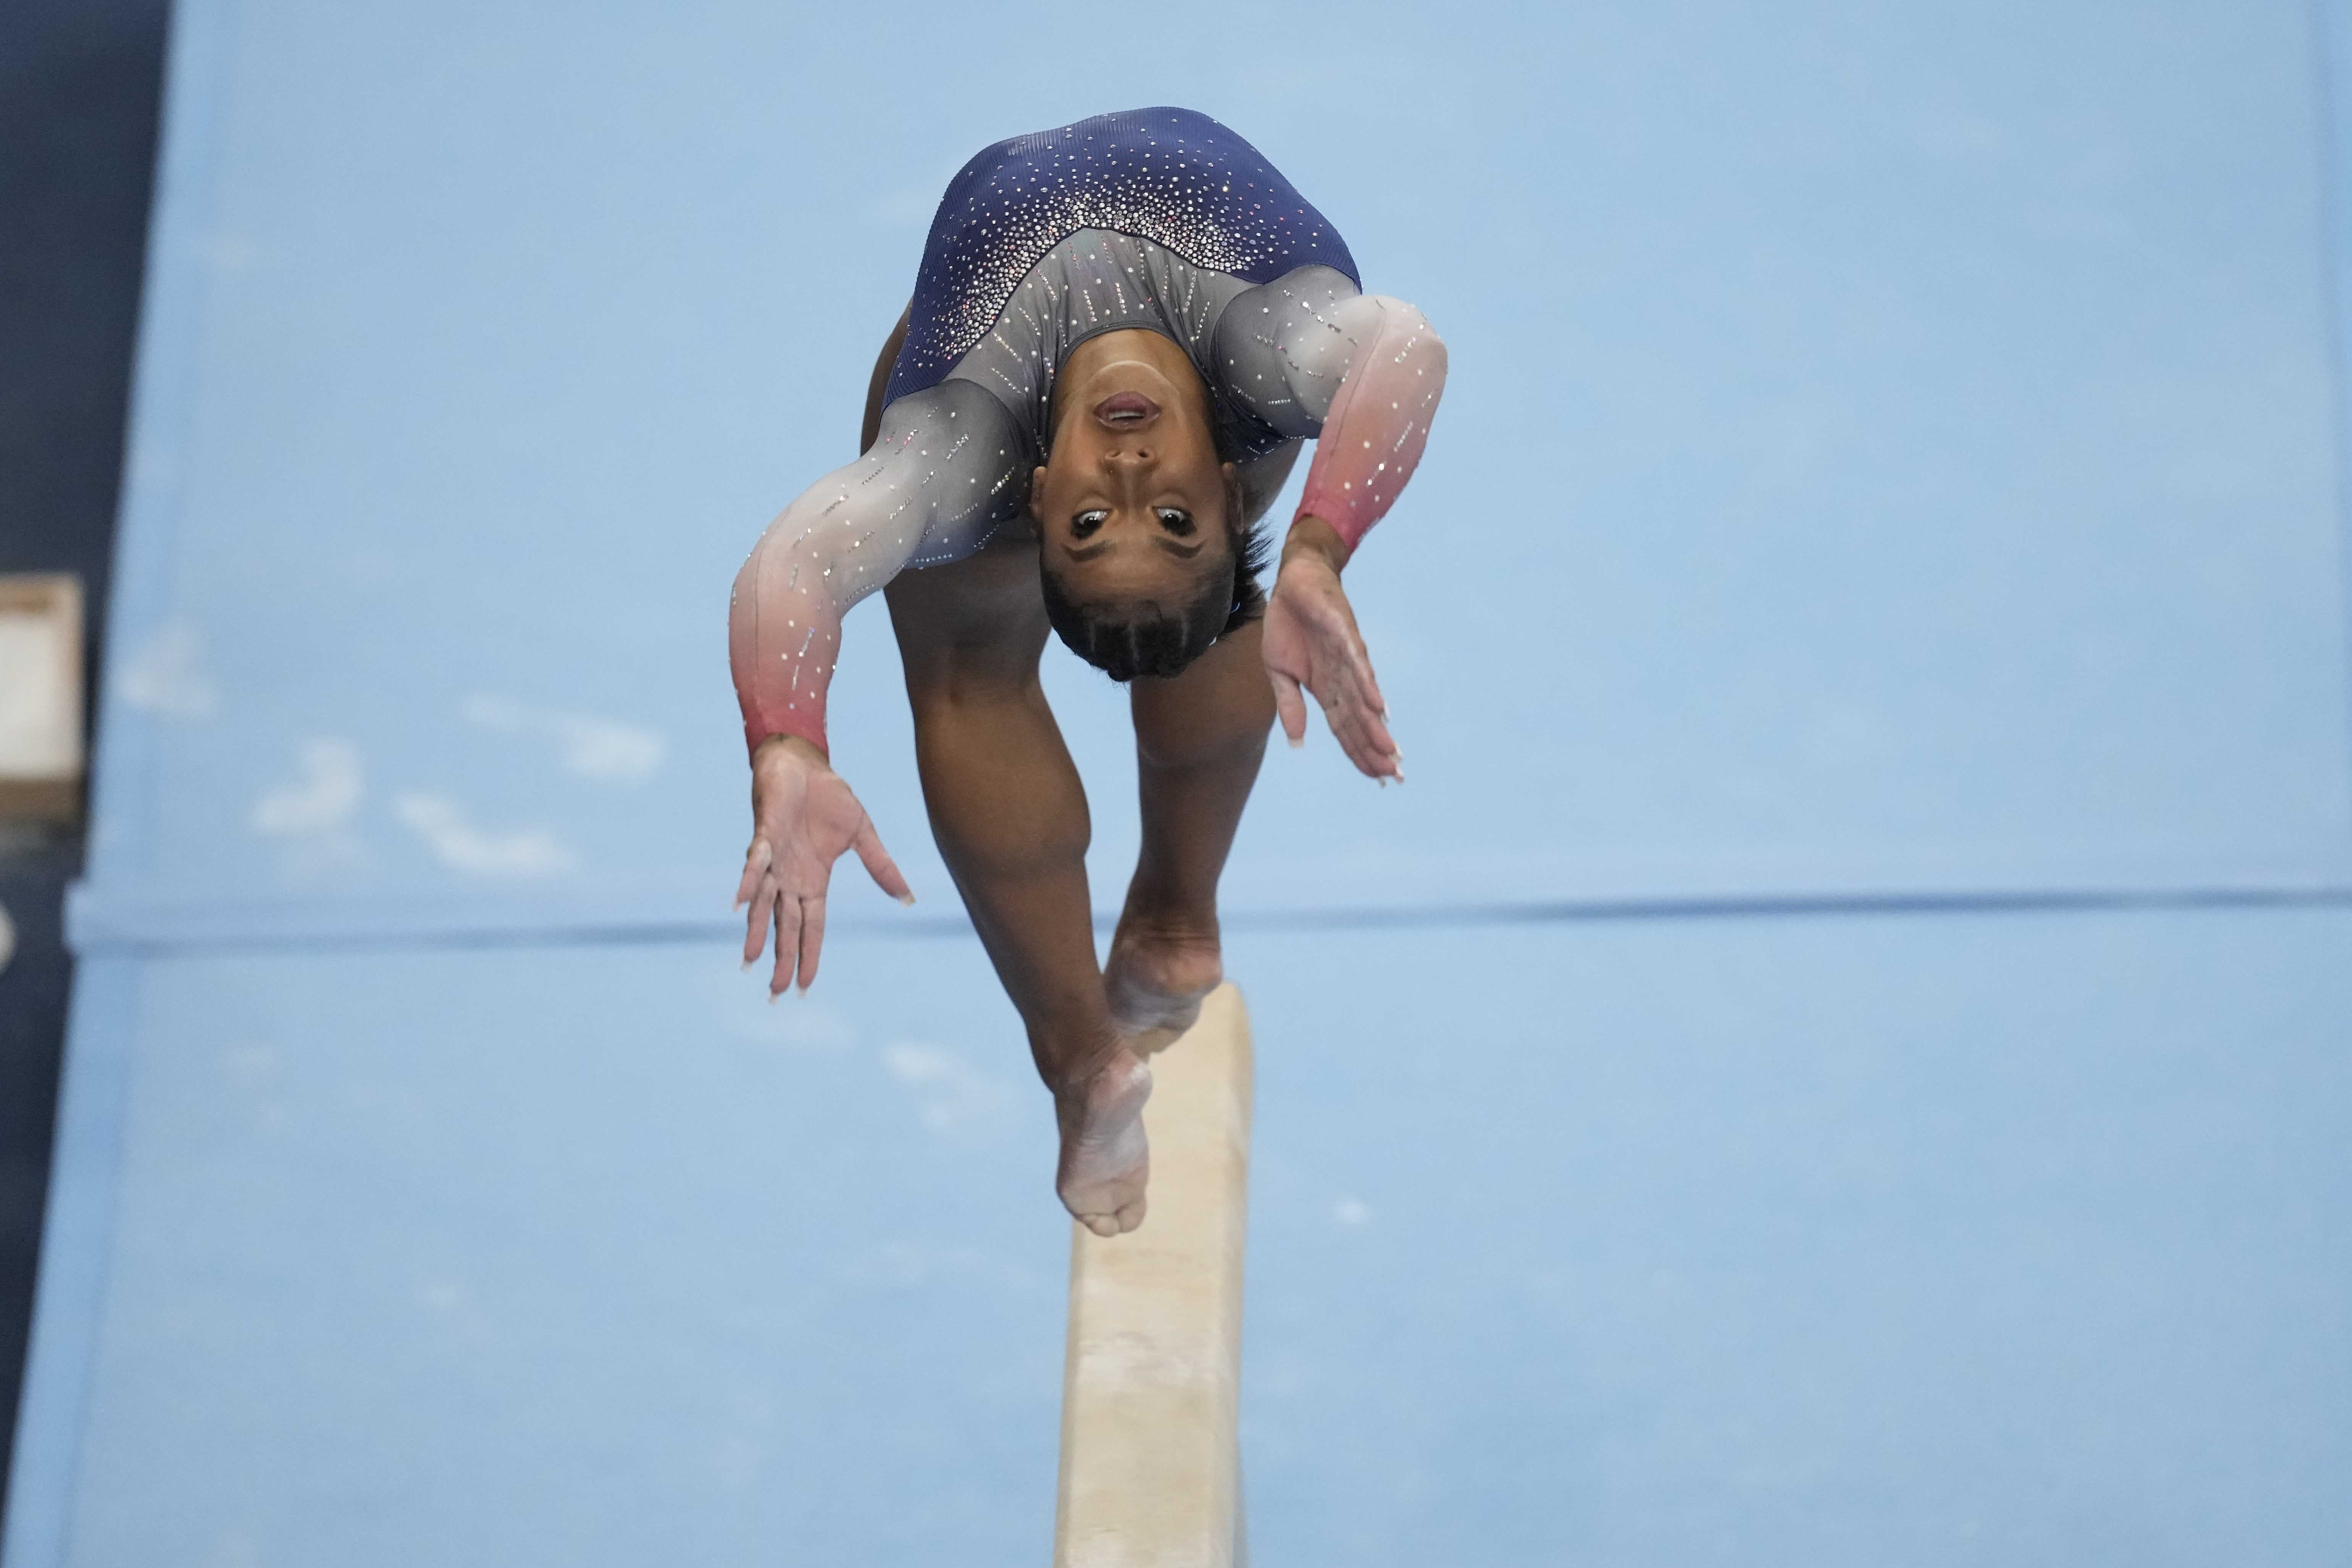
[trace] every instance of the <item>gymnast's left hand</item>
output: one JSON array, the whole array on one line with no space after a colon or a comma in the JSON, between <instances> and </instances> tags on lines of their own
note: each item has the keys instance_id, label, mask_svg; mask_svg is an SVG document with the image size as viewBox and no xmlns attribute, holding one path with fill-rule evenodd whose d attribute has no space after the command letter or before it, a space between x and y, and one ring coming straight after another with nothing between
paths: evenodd
<instances>
[{"instance_id":1,"label":"gymnast's left hand","mask_svg":"<svg viewBox=\"0 0 2352 1568\"><path fill-rule=\"evenodd\" d=\"M1278 719L1291 745L1302 745L1307 726L1303 691L1316 697L1332 733L1352 763L1368 777L1402 782L1401 752L1388 729L1386 710L1365 645L1339 577L1349 552L1335 530L1322 520L1309 516L1296 522L1284 546L1276 584L1265 612L1264 657L1275 691Z\"/></svg>"},{"instance_id":2,"label":"gymnast's left hand","mask_svg":"<svg viewBox=\"0 0 2352 1568\"><path fill-rule=\"evenodd\" d=\"M902 903L912 904L914 896L847 783L833 771L824 752L801 737L770 736L752 755L754 831L735 904L749 907L743 959L746 969L761 958L773 923L774 963L769 985L772 999L797 982L803 994L815 977L824 931L829 879L835 860L853 848L877 885Z\"/></svg>"}]
</instances>

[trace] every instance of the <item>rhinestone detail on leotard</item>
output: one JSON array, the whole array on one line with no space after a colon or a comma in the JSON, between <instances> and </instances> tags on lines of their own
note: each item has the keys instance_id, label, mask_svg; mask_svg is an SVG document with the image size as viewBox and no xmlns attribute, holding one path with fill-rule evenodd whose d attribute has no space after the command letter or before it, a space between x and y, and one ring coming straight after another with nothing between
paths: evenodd
<instances>
[{"instance_id":1,"label":"rhinestone detail on leotard","mask_svg":"<svg viewBox=\"0 0 2352 1568\"><path fill-rule=\"evenodd\" d=\"M1164 107L1109 114L996 143L969 162L951 182L933 220L918 278L909 332L889 378L887 398L934 384L988 332L1031 269L1060 242L1084 228L1103 229L1152 240L1197 267L1263 284L1307 264L1328 266L1358 281L1352 256L1333 226L1245 140L1205 114Z\"/></svg>"}]
</instances>

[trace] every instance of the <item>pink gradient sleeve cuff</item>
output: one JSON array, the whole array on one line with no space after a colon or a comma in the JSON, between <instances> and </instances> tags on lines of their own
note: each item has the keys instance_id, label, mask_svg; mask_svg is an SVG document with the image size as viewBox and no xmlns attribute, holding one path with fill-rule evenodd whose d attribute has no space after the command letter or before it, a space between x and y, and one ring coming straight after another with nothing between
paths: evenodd
<instances>
[{"instance_id":1,"label":"pink gradient sleeve cuff","mask_svg":"<svg viewBox=\"0 0 2352 1568\"><path fill-rule=\"evenodd\" d=\"M1396 300L1364 296L1362 305L1378 308L1380 321L1356 353L1325 417L1297 515L1320 517L1338 531L1351 552L1392 505L1417 467L1444 388L1447 366L1446 347L1419 310Z\"/></svg>"}]
</instances>

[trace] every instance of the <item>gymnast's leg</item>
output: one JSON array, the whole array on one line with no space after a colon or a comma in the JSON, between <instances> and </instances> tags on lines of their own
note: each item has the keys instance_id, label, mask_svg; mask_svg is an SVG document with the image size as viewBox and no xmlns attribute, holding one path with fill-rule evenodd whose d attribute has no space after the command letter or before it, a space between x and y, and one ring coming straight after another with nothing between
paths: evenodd
<instances>
[{"instance_id":1,"label":"gymnast's leg","mask_svg":"<svg viewBox=\"0 0 2352 1568\"><path fill-rule=\"evenodd\" d=\"M1074 1215L1104 1236L1132 1229L1143 1219L1149 1161L1141 1120L1150 1074L1113 1029L1097 966L1084 858L1091 829L1085 794L1038 681L1038 658L1049 628L1037 586L1035 544L1026 540L995 545L963 562L900 574L887 590L915 723L919 768L936 841L1003 985L1024 1020L1036 1068L1054 1094L1062 1142L1056 1188Z\"/></svg>"},{"instance_id":2,"label":"gymnast's leg","mask_svg":"<svg viewBox=\"0 0 2352 1568\"><path fill-rule=\"evenodd\" d=\"M1221 640L1180 676L1165 679L1140 678L1132 683L1130 701L1136 737L1142 832L1140 851L1106 970L1107 998L1114 1026L1140 1055L1161 1049L1192 1023L1202 997L1222 979L1216 896L1217 883L1263 756L1276 706L1261 653L1262 626L1254 622Z\"/></svg>"}]
</instances>

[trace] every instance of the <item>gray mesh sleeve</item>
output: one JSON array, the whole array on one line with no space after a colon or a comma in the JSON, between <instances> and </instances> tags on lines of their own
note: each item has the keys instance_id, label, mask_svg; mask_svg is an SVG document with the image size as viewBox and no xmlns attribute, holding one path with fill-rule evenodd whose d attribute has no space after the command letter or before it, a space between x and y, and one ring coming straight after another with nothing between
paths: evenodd
<instances>
[{"instance_id":1,"label":"gray mesh sleeve","mask_svg":"<svg viewBox=\"0 0 2352 1568\"><path fill-rule=\"evenodd\" d=\"M1353 281L1334 268L1311 265L1237 295L1225 308L1216 328L1213 359L1228 395L1286 437L1316 438L1353 356L1355 346L1341 320L1341 312L1361 295Z\"/></svg>"},{"instance_id":2,"label":"gray mesh sleeve","mask_svg":"<svg viewBox=\"0 0 2352 1568\"><path fill-rule=\"evenodd\" d=\"M1305 268L1234 298L1217 327L1217 363L1228 395L1286 437L1316 437L1317 449L1298 512L1328 521L1351 550L1395 501L1417 466L1443 392L1447 368L1446 345L1418 310L1400 300L1359 293L1344 277L1323 268Z\"/></svg>"},{"instance_id":3,"label":"gray mesh sleeve","mask_svg":"<svg viewBox=\"0 0 2352 1568\"><path fill-rule=\"evenodd\" d=\"M967 382L952 381L896 400L884 412L878 438L859 459L825 476L794 500L763 532L739 574L730 605L730 653L749 746L775 734L798 735L823 748L825 690L838 655L841 623L849 609L909 565L935 564L969 555L1025 505L1027 488L1020 446L1007 414L986 392Z\"/></svg>"}]
</instances>

